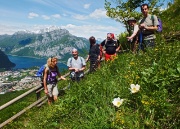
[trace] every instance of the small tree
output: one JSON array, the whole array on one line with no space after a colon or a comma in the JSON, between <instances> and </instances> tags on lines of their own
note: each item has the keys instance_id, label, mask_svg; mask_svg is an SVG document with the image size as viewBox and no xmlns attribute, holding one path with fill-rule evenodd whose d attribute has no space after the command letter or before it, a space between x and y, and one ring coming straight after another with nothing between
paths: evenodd
<instances>
[{"instance_id":1,"label":"small tree","mask_svg":"<svg viewBox=\"0 0 180 129\"><path fill-rule=\"evenodd\" d=\"M142 16L140 8L141 5L147 1L145 0L126 0L128 1L120 0L112 0L110 1L114 2L116 7L111 7L111 3L106 0L105 1L105 8L107 11L107 16L114 19L119 22L123 23L124 24L126 29L130 36L131 30L131 29L127 22L127 20L131 17L133 17L138 20L141 19ZM159 0L149 0L149 3L148 3L150 7L150 13L154 14L158 14L159 15L161 11L160 12L160 7L164 4L159 2L161 1ZM163 1L165 0L161 0Z\"/></svg>"}]
</instances>

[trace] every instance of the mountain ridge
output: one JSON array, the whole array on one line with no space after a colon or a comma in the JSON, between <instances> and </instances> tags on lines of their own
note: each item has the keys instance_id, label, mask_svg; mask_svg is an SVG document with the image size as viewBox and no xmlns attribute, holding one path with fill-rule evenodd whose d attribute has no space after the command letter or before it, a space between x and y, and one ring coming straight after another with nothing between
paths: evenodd
<instances>
[{"instance_id":1,"label":"mountain ridge","mask_svg":"<svg viewBox=\"0 0 180 129\"><path fill-rule=\"evenodd\" d=\"M0 50L7 54L19 56L25 56L41 58L45 58L53 56L57 57L63 61L67 60L67 58L71 56L71 51L73 48L77 48L79 52L80 55L83 56L87 55L87 52L89 48L89 43L88 39L82 37L78 37L71 34L70 34L68 30L53 26L48 28L42 29L38 31L29 31L27 30L15 32L13 35L0 35Z\"/></svg>"}]
</instances>

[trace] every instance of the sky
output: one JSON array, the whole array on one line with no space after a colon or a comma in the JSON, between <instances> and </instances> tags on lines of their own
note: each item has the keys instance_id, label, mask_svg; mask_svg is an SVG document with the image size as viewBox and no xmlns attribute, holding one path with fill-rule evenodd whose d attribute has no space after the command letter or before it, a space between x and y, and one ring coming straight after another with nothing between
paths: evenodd
<instances>
[{"instance_id":1,"label":"sky","mask_svg":"<svg viewBox=\"0 0 180 129\"><path fill-rule=\"evenodd\" d=\"M107 33L113 33L117 35L125 31L125 29L122 24L106 16L106 11L104 7L104 0L0 0L0 35L5 34L12 34L15 32L25 30L33 31L37 30L51 26L55 26L60 27L63 29L67 29L70 33L76 36L81 37L89 38L91 36L95 36L95 38L105 39Z\"/></svg>"},{"instance_id":2,"label":"sky","mask_svg":"<svg viewBox=\"0 0 180 129\"><path fill-rule=\"evenodd\" d=\"M38 30L42 28L45 28L49 26L57 26L63 29L67 29L70 33L76 36L81 37L89 38L91 36L95 36L95 38L101 38L101 39L105 38L107 33L112 32L118 34L125 31L125 29L122 24L106 16L106 11L104 8L104 0L0 0L0 35L5 34L12 34L15 32L25 30Z\"/></svg>"}]
</instances>

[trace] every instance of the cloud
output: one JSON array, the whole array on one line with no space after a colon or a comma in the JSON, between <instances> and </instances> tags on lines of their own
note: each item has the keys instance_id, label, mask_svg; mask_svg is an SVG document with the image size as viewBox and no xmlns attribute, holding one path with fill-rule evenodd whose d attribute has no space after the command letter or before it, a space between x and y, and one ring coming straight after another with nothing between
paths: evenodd
<instances>
[{"instance_id":1,"label":"cloud","mask_svg":"<svg viewBox=\"0 0 180 129\"><path fill-rule=\"evenodd\" d=\"M88 9L90 6L90 4L85 4L84 7L86 9Z\"/></svg>"},{"instance_id":2,"label":"cloud","mask_svg":"<svg viewBox=\"0 0 180 129\"><path fill-rule=\"evenodd\" d=\"M41 15L41 17L45 20L50 20L52 18L50 17L58 19L61 18L60 14L54 14L50 16L46 15ZM35 13L32 12L28 14L28 18L32 19L36 17L39 17L39 15Z\"/></svg>"},{"instance_id":3,"label":"cloud","mask_svg":"<svg viewBox=\"0 0 180 129\"><path fill-rule=\"evenodd\" d=\"M95 36L96 39L105 39L107 33L109 32L113 32L115 35L120 33L124 31L125 30L121 27L117 28L118 27L111 25L113 26L97 25L84 25L80 26L72 24L68 24L63 26L58 26L63 29L67 29L71 34L80 37L84 37L88 39L91 36ZM46 28L52 25L31 25L33 26L26 25L16 26L12 26L0 24L0 31L1 29L0 35L3 34L12 34L18 31L28 30L31 31L35 31Z\"/></svg>"},{"instance_id":4,"label":"cloud","mask_svg":"<svg viewBox=\"0 0 180 129\"><path fill-rule=\"evenodd\" d=\"M77 14L75 15L72 16L72 17L78 20L84 20L88 19L88 16Z\"/></svg>"},{"instance_id":5,"label":"cloud","mask_svg":"<svg viewBox=\"0 0 180 129\"><path fill-rule=\"evenodd\" d=\"M65 17L68 16L66 13L61 14Z\"/></svg>"},{"instance_id":6,"label":"cloud","mask_svg":"<svg viewBox=\"0 0 180 129\"><path fill-rule=\"evenodd\" d=\"M53 18L57 18L58 19L62 17L58 14L56 14L52 15Z\"/></svg>"},{"instance_id":7,"label":"cloud","mask_svg":"<svg viewBox=\"0 0 180 129\"><path fill-rule=\"evenodd\" d=\"M42 15L41 17L45 20L49 20L50 18L50 17L46 15Z\"/></svg>"},{"instance_id":8,"label":"cloud","mask_svg":"<svg viewBox=\"0 0 180 129\"><path fill-rule=\"evenodd\" d=\"M28 18L32 19L36 17L39 17L39 15L35 13L31 12L28 14Z\"/></svg>"},{"instance_id":9,"label":"cloud","mask_svg":"<svg viewBox=\"0 0 180 129\"><path fill-rule=\"evenodd\" d=\"M106 15L106 10L102 9L96 9L96 10L88 15L86 15L74 14L72 17L78 20L82 20L93 19L91 18L95 19L106 18L108 18Z\"/></svg>"},{"instance_id":10,"label":"cloud","mask_svg":"<svg viewBox=\"0 0 180 129\"><path fill-rule=\"evenodd\" d=\"M10 34L10 35L16 32L18 29L16 26L12 26L0 24L0 28L1 32L0 30L0 35L6 34Z\"/></svg>"},{"instance_id":11,"label":"cloud","mask_svg":"<svg viewBox=\"0 0 180 129\"><path fill-rule=\"evenodd\" d=\"M78 36L78 37L82 37L89 38L91 36L95 36L95 38L98 38L103 39L107 36L106 35L109 31L114 33L115 35L120 33L120 30L124 30L113 26L109 26L97 25L85 25L79 26L71 24L67 24L66 26L61 26L61 28L66 29L72 34Z\"/></svg>"},{"instance_id":12,"label":"cloud","mask_svg":"<svg viewBox=\"0 0 180 129\"><path fill-rule=\"evenodd\" d=\"M102 9L97 9L89 15L91 17L96 19L103 18L107 18L106 14L106 10Z\"/></svg>"}]
</instances>

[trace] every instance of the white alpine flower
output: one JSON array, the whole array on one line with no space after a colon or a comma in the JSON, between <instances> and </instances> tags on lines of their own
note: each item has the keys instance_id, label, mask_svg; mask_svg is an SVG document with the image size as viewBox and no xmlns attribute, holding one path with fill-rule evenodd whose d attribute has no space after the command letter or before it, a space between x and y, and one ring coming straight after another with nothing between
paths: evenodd
<instances>
[{"instance_id":1,"label":"white alpine flower","mask_svg":"<svg viewBox=\"0 0 180 129\"><path fill-rule=\"evenodd\" d=\"M135 84L131 84L130 87L131 87L130 91L131 89L131 93L137 93L140 89L140 85L136 84L135 86Z\"/></svg>"},{"instance_id":2,"label":"white alpine flower","mask_svg":"<svg viewBox=\"0 0 180 129\"><path fill-rule=\"evenodd\" d=\"M125 99L120 99L119 97L117 98L113 98L115 99L111 102L115 105L113 106L119 107L121 104L122 106L122 104L124 100Z\"/></svg>"}]
</instances>

